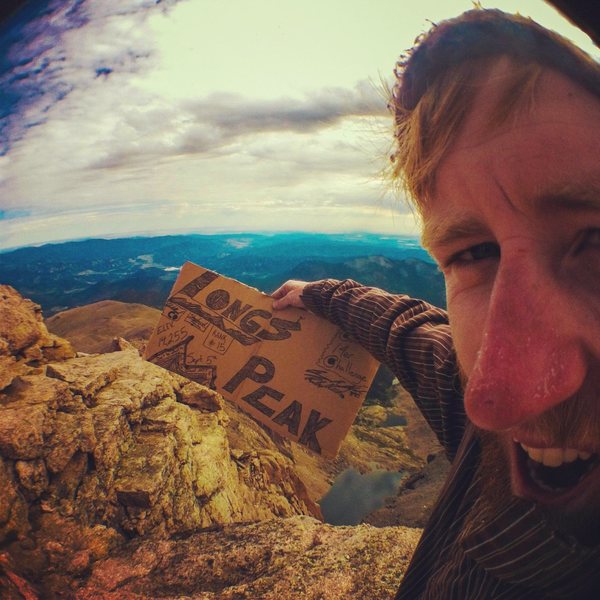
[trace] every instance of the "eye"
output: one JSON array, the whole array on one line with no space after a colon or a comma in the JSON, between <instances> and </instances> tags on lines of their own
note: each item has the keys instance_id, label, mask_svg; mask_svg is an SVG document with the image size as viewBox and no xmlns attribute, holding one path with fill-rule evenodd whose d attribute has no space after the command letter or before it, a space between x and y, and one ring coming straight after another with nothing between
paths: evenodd
<instances>
[{"instance_id":1,"label":"eye","mask_svg":"<svg viewBox=\"0 0 600 600\"><path fill-rule=\"evenodd\" d=\"M478 244L456 253L449 258L444 266L468 266L478 261L489 259L500 258L500 248L495 242L484 242L484 243Z\"/></svg>"},{"instance_id":2,"label":"eye","mask_svg":"<svg viewBox=\"0 0 600 600\"><path fill-rule=\"evenodd\" d=\"M600 228L591 228L583 231L579 237L576 244L575 251L576 254L589 249L596 249L600 248Z\"/></svg>"}]
</instances>

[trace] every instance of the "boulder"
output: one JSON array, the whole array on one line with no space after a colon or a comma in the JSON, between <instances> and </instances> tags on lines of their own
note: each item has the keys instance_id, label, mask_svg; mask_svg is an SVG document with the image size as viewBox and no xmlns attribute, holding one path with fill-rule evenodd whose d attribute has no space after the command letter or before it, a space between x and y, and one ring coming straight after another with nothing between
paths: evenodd
<instances>
[{"instance_id":1,"label":"boulder","mask_svg":"<svg viewBox=\"0 0 600 600\"><path fill-rule=\"evenodd\" d=\"M40 306L27 299L22 298L11 286L0 284L0 390L4 389L19 375L28 372L30 368L39 366L53 360L62 360L76 355L69 342L49 333L44 323Z\"/></svg>"}]
</instances>

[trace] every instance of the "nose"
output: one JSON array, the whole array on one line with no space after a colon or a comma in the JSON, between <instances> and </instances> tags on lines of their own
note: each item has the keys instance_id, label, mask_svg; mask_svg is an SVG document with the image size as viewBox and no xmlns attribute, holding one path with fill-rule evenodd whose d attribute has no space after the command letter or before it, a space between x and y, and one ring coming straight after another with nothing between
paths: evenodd
<instances>
[{"instance_id":1,"label":"nose","mask_svg":"<svg viewBox=\"0 0 600 600\"><path fill-rule=\"evenodd\" d=\"M586 366L584 350L579 340L573 318L573 307L569 302L568 291L563 290L552 273L546 272L535 263L534 258L523 255L511 262L501 259L490 300L480 348L465 391L465 407L470 419L480 428L496 431L505 430L532 419L575 394L581 386L586 375Z\"/></svg>"}]
</instances>

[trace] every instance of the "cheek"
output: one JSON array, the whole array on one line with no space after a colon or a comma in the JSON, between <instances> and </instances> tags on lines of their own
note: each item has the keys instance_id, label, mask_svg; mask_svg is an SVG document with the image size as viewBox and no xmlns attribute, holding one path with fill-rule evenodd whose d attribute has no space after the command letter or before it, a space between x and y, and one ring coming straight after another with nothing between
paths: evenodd
<instances>
[{"instance_id":1,"label":"cheek","mask_svg":"<svg viewBox=\"0 0 600 600\"><path fill-rule=\"evenodd\" d=\"M487 314L488 300L480 294L464 292L453 296L451 288L449 288L447 301L450 324L453 340L459 363L466 376L469 376L476 361L478 352L481 345Z\"/></svg>"}]
</instances>

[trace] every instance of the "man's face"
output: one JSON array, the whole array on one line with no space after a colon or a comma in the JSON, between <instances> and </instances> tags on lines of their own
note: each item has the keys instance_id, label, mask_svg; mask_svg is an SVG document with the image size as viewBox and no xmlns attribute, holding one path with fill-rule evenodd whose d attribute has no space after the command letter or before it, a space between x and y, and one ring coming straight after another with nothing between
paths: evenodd
<instances>
[{"instance_id":1,"label":"man's face","mask_svg":"<svg viewBox=\"0 0 600 600\"><path fill-rule=\"evenodd\" d=\"M600 513L600 312L600 101L566 78L550 70L544 72L536 90L534 112L520 114L492 132L487 125L491 106L497 97L507 65L496 65L464 127L438 169L433 199L426 209L424 239L445 274L451 328L459 362L468 382L464 395L468 417L480 428L493 432L503 449L513 493L546 506L550 512L566 515L583 514L596 519Z\"/></svg>"}]
</instances>

